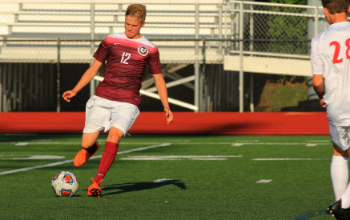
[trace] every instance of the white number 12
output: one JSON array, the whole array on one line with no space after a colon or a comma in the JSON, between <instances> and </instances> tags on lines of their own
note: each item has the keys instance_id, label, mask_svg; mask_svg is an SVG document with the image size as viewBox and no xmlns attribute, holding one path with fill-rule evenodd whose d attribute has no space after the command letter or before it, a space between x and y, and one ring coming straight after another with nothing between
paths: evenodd
<instances>
[{"instance_id":1,"label":"white number 12","mask_svg":"<svg viewBox=\"0 0 350 220\"><path fill-rule=\"evenodd\" d=\"M124 51L121 59L121 63L128 64L127 60L130 59L131 55L130 53L126 53Z\"/></svg>"}]
</instances>

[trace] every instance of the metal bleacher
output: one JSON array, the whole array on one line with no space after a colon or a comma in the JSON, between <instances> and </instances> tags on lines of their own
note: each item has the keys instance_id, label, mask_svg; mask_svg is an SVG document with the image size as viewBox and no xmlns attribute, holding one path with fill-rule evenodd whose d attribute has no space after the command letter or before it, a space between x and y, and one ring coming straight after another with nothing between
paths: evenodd
<instances>
[{"instance_id":1,"label":"metal bleacher","mask_svg":"<svg viewBox=\"0 0 350 220\"><path fill-rule=\"evenodd\" d=\"M90 63L92 55L100 41L109 34L123 32L126 7L131 3L124 2L120 3L99 1L86 1L82 0L77 3L67 3L70 1L56 1L41 3L34 3L24 0L19 2L5 3L0 2L0 36L4 42L0 45L0 62L7 62L11 60L17 62L51 62L57 60L57 39L60 39L60 63ZM219 37L224 33L228 34L229 29L224 30L222 25L223 17L219 6L222 1L195 1L191 0L177 3L166 2L156 3L142 0L138 3L144 3L147 7L146 25L141 31L147 38L152 40L159 47L162 63L194 63L196 59L202 59L199 49L201 42L182 40L192 38ZM222 63L223 57L217 42L213 42L206 52L206 60L211 63ZM225 16L225 22L230 23L230 16Z\"/></svg>"},{"instance_id":2,"label":"metal bleacher","mask_svg":"<svg viewBox=\"0 0 350 220\"><path fill-rule=\"evenodd\" d=\"M20 66L24 63L44 64L49 63L91 63L93 54L99 44L108 34L124 32L125 11L132 1L108 0L77 0L73 1L65 0L56 1L30 0L0 0L0 63L9 65L4 67L7 72L2 78L8 77L8 83L3 82L3 111L8 111L13 103L12 109L16 109L16 103L21 103L22 98L18 98L18 92L9 93L11 85L17 85L18 83L12 73L17 71L12 68L11 63L21 63L21 65L15 65L14 68L28 69ZM169 102L198 112L200 92L199 83L200 62L205 59L205 63L216 64L222 64L224 56L222 42L216 41L207 42L205 47L201 46L205 43L202 39L212 38L217 39L231 35L230 28L233 23L229 11L223 11L226 0L181 0L177 1L167 0L140 0L136 3L145 4L147 8L146 26L141 29L141 34L148 38L159 48L161 61L163 65L162 75L174 81L167 83L167 88L183 84L194 91L194 104L187 103L169 98ZM153 86L153 77L144 80L140 94L154 98L159 98ZM193 76L183 76L176 72L191 64L195 66ZM94 93L96 84L94 80L90 84L90 96ZM103 79L101 75L94 78L99 81ZM60 108L58 97L57 102L57 112ZM202 51L204 47L206 49L204 58ZM30 99L36 99L33 94ZM56 72L59 74L59 68Z\"/></svg>"}]
</instances>

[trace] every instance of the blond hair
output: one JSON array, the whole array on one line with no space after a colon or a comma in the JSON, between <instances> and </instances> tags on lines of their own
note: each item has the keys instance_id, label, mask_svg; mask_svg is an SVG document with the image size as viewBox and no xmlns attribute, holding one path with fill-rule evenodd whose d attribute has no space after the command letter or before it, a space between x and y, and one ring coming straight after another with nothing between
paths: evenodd
<instances>
[{"instance_id":1,"label":"blond hair","mask_svg":"<svg viewBox=\"0 0 350 220\"><path fill-rule=\"evenodd\" d=\"M142 23L145 21L146 15L146 6L139 4L133 4L129 5L126 11L125 16L129 16L133 17L137 19Z\"/></svg>"}]
</instances>

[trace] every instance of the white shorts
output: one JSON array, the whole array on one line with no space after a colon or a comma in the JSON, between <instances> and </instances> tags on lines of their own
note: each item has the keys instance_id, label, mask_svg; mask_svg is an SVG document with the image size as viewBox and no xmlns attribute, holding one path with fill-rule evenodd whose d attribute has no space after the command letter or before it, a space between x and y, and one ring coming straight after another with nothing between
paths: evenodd
<instances>
[{"instance_id":1,"label":"white shorts","mask_svg":"<svg viewBox=\"0 0 350 220\"><path fill-rule=\"evenodd\" d=\"M342 148L343 151L345 151L349 148L350 144L350 127L343 127L331 125L329 122L329 125L330 135L333 142L337 145Z\"/></svg>"},{"instance_id":2,"label":"white shorts","mask_svg":"<svg viewBox=\"0 0 350 220\"><path fill-rule=\"evenodd\" d=\"M137 118L139 114L139 110L138 107L132 104L124 102L113 101L103 98L96 96L92 96L88 101L86 105L86 116L85 125L83 133L92 133L101 131L104 127L106 133L111 127L115 127L122 131L125 135Z\"/></svg>"}]
</instances>

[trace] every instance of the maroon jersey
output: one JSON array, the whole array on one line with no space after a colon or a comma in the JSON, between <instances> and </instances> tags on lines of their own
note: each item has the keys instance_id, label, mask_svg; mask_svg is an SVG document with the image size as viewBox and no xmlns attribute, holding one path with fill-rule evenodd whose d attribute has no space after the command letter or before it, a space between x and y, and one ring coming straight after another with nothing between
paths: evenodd
<instances>
[{"instance_id":1,"label":"maroon jersey","mask_svg":"<svg viewBox=\"0 0 350 220\"><path fill-rule=\"evenodd\" d=\"M112 34L107 36L100 44L94 55L95 59L103 63L107 61L106 65L107 65L105 76L103 81L97 86L96 95L103 98L110 100L130 103L139 107L141 100L139 92L142 82L141 80L148 64L148 66L152 74L158 74L162 73L162 70L160 61L158 48L152 43L144 37L136 39L128 39L124 33L120 33L118 34Z\"/></svg>"}]
</instances>

